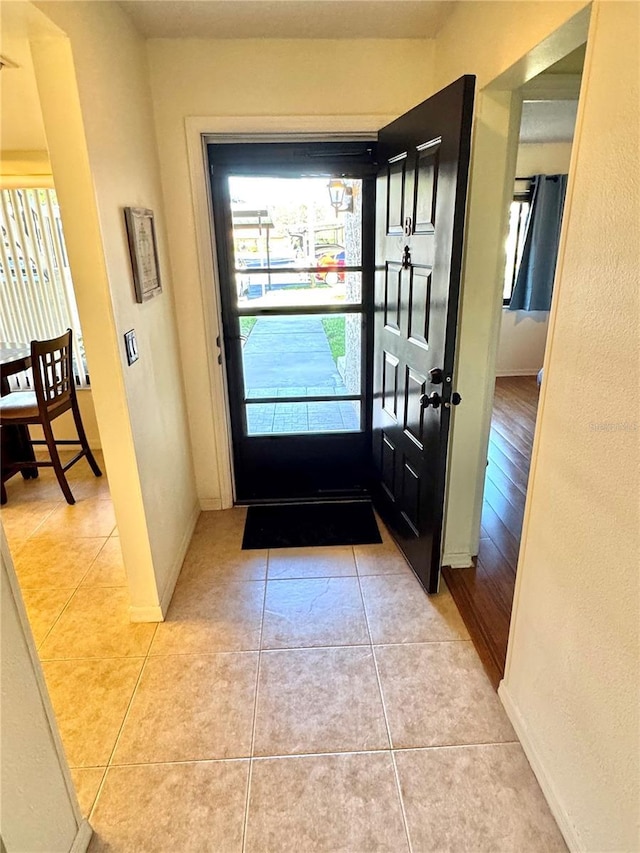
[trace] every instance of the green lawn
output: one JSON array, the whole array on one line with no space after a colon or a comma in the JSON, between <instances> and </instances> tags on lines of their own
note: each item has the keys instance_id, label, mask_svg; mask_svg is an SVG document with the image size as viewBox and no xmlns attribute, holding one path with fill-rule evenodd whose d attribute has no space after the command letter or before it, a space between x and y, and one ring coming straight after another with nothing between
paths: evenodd
<instances>
[{"instance_id":1,"label":"green lawn","mask_svg":"<svg viewBox=\"0 0 640 853\"><path fill-rule=\"evenodd\" d=\"M337 363L338 358L345 355L345 316L339 316L337 317L323 317L322 323L330 348L333 359Z\"/></svg>"},{"instance_id":2,"label":"green lawn","mask_svg":"<svg viewBox=\"0 0 640 853\"><path fill-rule=\"evenodd\" d=\"M257 321L257 317L248 317L244 316L239 318L240 320L240 334L246 338L248 337Z\"/></svg>"}]
</instances>

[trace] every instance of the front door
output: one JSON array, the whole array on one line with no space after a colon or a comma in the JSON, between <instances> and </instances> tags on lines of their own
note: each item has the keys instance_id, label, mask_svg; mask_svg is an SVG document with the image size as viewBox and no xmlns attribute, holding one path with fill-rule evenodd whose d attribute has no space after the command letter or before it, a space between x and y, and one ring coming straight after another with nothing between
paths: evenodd
<instances>
[{"instance_id":1,"label":"front door","mask_svg":"<svg viewBox=\"0 0 640 853\"><path fill-rule=\"evenodd\" d=\"M376 497L382 514L423 586L431 593L437 592L439 583L447 449L451 409L460 400L453 386L458 302L463 246L463 232L475 77L466 75L379 131L376 217L375 328L373 384L373 453L376 476Z\"/></svg>"},{"instance_id":2,"label":"front door","mask_svg":"<svg viewBox=\"0 0 640 853\"><path fill-rule=\"evenodd\" d=\"M221 288L224 346L233 447L235 489L237 502L351 497L368 493L370 477L371 399L371 319L373 296L373 221L375 182L375 143L286 143L210 144L209 152Z\"/></svg>"}]
</instances>

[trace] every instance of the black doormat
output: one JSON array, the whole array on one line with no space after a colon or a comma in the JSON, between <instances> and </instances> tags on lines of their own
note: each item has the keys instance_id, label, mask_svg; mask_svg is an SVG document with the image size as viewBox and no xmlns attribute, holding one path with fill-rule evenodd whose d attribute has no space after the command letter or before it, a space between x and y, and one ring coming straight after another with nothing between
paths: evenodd
<instances>
[{"instance_id":1,"label":"black doormat","mask_svg":"<svg viewBox=\"0 0 640 853\"><path fill-rule=\"evenodd\" d=\"M382 542L371 503L364 501L338 502L251 506L248 510L242 546L244 550L276 548L371 544Z\"/></svg>"}]
</instances>

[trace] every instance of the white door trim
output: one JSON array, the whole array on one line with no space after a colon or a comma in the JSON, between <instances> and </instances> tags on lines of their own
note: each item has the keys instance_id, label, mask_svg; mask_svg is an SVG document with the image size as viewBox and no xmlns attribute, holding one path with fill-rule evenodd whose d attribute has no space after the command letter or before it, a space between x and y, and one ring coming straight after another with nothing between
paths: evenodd
<instances>
[{"instance_id":1,"label":"white door trim","mask_svg":"<svg viewBox=\"0 0 640 853\"><path fill-rule=\"evenodd\" d=\"M218 362L219 350L215 340L219 337L222 344L222 332L219 281L215 238L213 229L211 192L207 168L206 141L247 142L267 142L305 140L326 141L376 139L378 129L394 120L398 116L380 115L353 115L349 116L230 116L186 117L185 122L187 152L195 226L200 293L204 316L207 368L209 376L211 424L215 442L219 484L220 502L201 502L202 510L231 508L234 501L234 487L230 423L224 357Z\"/></svg>"}]
</instances>

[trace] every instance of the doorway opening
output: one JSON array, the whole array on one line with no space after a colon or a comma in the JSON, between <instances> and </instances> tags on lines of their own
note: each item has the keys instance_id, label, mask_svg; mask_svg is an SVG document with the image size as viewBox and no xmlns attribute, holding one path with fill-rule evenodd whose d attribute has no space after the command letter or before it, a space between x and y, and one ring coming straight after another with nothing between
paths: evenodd
<instances>
[{"instance_id":1,"label":"doorway opening","mask_svg":"<svg viewBox=\"0 0 640 853\"><path fill-rule=\"evenodd\" d=\"M454 386L456 335L475 78L467 74L378 131L377 142L315 143L207 142L223 335L218 337L219 361L225 368L236 503L307 500L371 494L412 569L430 594L438 592L442 557L442 537L449 431L452 409L462 401ZM255 195L261 185L274 187L274 179L308 181L319 177L325 184L324 204L333 207L328 247L317 251L317 210L306 206L306 228L275 229L275 220L284 221L271 199ZM335 216L357 212L356 196L361 195L361 216L351 231L361 236L348 248L347 232L335 234ZM324 365L314 385L307 376L311 345L323 351ZM292 203L305 185L307 200L317 191L312 182L295 189L286 183L276 197ZM335 353L335 371L329 360L332 339L344 339L345 357ZM349 323L354 355L346 357ZM322 407L312 428L311 406ZM285 253L283 264L274 247L277 241ZM277 410L283 402L290 411Z\"/></svg>"},{"instance_id":2,"label":"doorway opening","mask_svg":"<svg viewBox=\"0 0 640 853\"><path fill-rule=\"evenodd\" d=\"M461 611L487 671L496 687L504 672L540 387L544 379L543 367L557 253L585 49L585 43L521 88L522 112L517 145L516 177L510 202L505 254L502 310L497 351L495 385L482 510L479 547L476 566L466 569L444 569L444 576Z\"/></svg>"}]
</instances>

